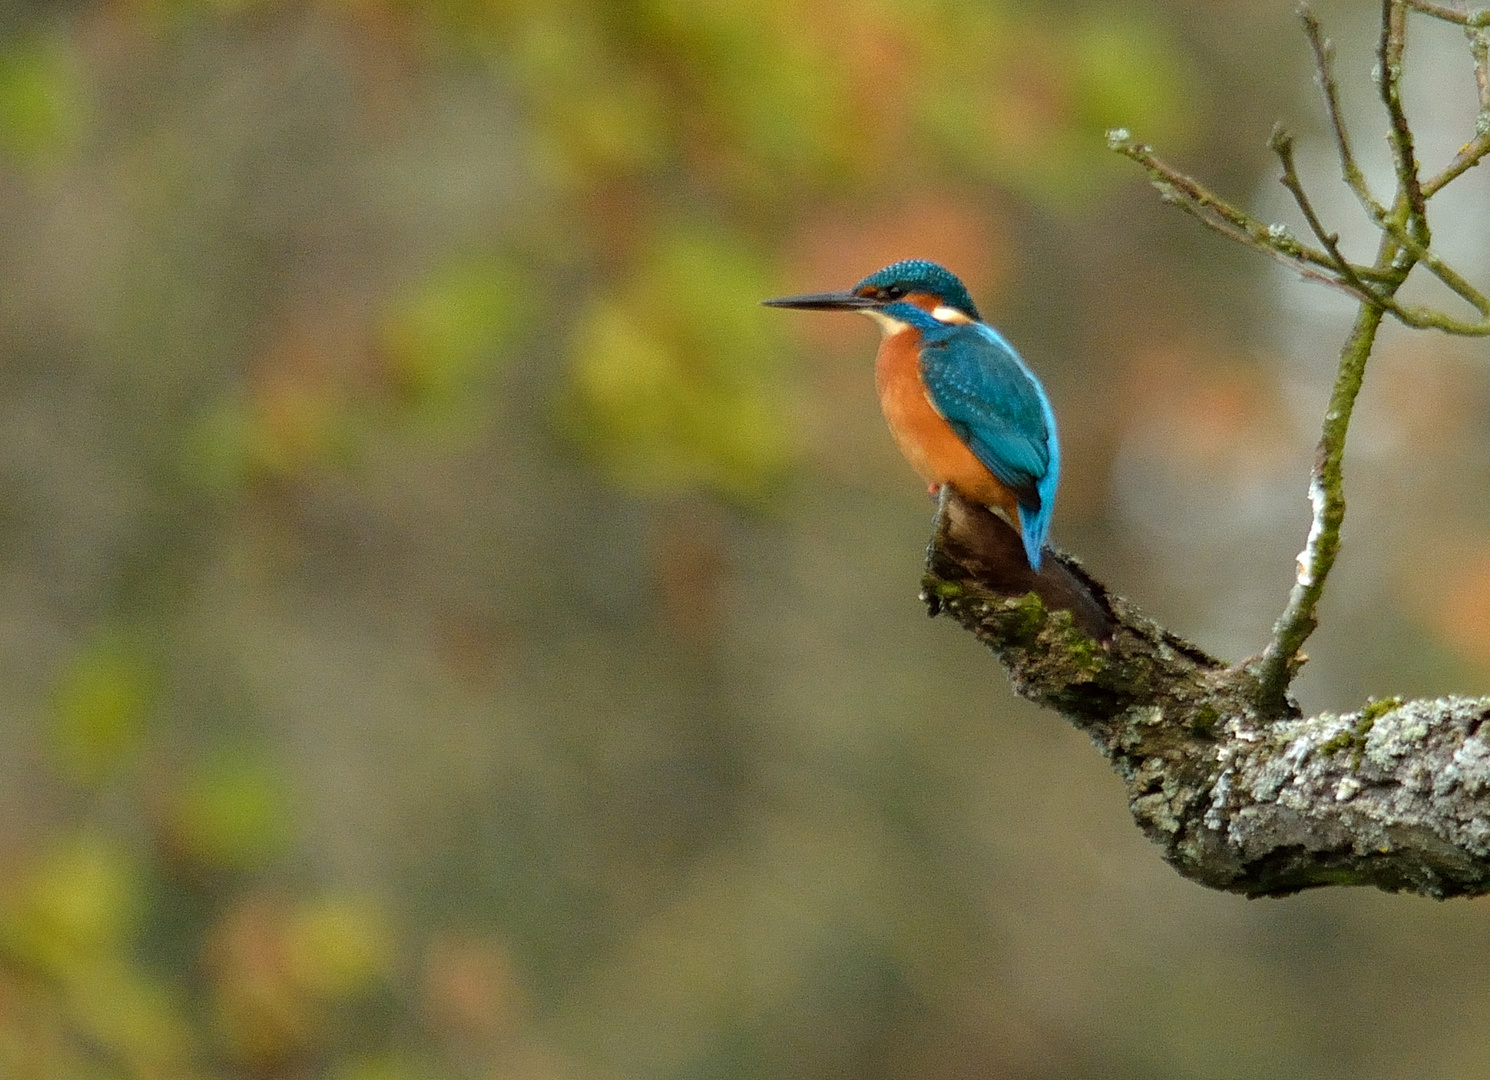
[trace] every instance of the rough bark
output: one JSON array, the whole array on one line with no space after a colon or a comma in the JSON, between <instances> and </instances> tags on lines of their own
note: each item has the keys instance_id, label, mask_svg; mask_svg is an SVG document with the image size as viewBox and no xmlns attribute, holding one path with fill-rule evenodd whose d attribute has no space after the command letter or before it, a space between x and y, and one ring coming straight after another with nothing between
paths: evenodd
<instances>
[{"instance_id":1,"label":"rough bark","mask_svg":"<svg viewBox=\"0 0 1490 1080\"><path fill-rule=\"evenodd\" d=\"M1356 884L1441 898L1490 892L1490 727L1490 699L1387 700L1352 713L1303 717L1291 700L1265 707L1252 661L1230 667L1156 625L1062 554L1050 552L1039 575L1028 570L1015 532L993 513L952 496L944 504L930 548L923 594L932 615L947 613L986 643L1006 665L1017 693L1058 711L1088 734L1125 780L1134 819L1181 875L1211 887L1253 896L1280 896L1323 885Z\"/></svg>"}]
</instances>

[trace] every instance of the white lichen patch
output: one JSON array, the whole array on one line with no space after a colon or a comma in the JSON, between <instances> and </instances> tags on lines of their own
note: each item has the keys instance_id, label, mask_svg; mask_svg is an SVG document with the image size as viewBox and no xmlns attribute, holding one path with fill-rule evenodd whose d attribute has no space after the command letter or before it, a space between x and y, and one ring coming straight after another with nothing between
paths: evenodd
<instances>
[{"instance_id":1,"label":"white lichen patch","mask_svg":"<svg viewBox=\"0 0 1490 1080\"><path fill-rule=\"evenodd\" d=\"M1279 755L1268 760L1255 772L1250 785L1250 795L1259 802L1268 802L1276 798L1280 789L1293 777L1294 769Z\"/></svg>"},{"instance_id":2,"label":"white lichen patch","mask_svg":"<svg viewBox=\"0 0 1490 1080\"><path fill-rule=\"evenodd\" d=\"M1172 834L1179 831L1180 821L1174 810L1170 797L1160 792L1132 799L1131 809L1135 817L1150 824L1164 832Z\"/></svg>"},{"instance_id":3,"label":"white lichen patch","mask_svg":"<svg viewBox=\"0 0 1490 1080\"><path fill-rule=\"evenodd\" d=\"M1313 739L1306 735L1301 735L1289 743L1288 747L1280 756L1282 761L1295 770L1304 764L1307 760L1314 747Z\"/></svg>"},{"instance_id":4,"label":"white lichen patch","mask_svg":"<svg viewBox=\"0 0 1490 1080\"><path fill-rule=\"evenodd\" d=\"M1155 756L1143 760L1134 774L1133 782L1137 787L1142 788L1152 785L1155 781L1162 781L1166 772L1166 765L1162 758Z\"/></svg>"},{"instance_id":5,"label":"white lichen patch","mask_svg":"<svg viewBox=\"0 0 1490 1080\"><path fill-rule=\"evenodd\" d=\"M1142 743L1143 736L1138 729L1158 727L1164 723L1164 713L1161 707L1154 705L1149 706L1135 706L1125 711L1120 717L1122 728L1118 742L1123 749L1133 749Z\"/></svg>"},{"instance_id":6,"label":"white lichen patch","mask_svg":"<svg viewBox=\"0 0 1490 1080\"><path fill-rule=\"evenodd\" d=\"M1467 823L1464 829L1464 835L1466 846L1471 850L1483 857L1490 849L1490 822L1486 821L1484 817L1476 817Z\"/></svg>"},{"instance_id":7,"label":"white lichen patch","mask_svg":"<svg viewBox=\"0 0 1490 1080\"><path fill-rule=\"evenodd\" d=\"M1315 567L1319 541L1323 532L1327 496L1319 477L1315 475L1311 479L1309 487L1309 495L1312 511L1312 519L1304 550L1297 556L1297 581L1299 586L1306 589L1312 586L1315 580Z\"/></svg>"},{"instance_id":8,"label":"white lichen patch","mask_svg":"<svg viewBox=\"0 0 1490 1080\"><path fill-rule=\"evenodd\" d=\"M1365 757L1370 762L1386 772L1393 769L1396 763L1407 755L1414 752L1430 730L1429 720L1411 709L1396 709L1375 718L1365 740Z\"/></svg>"},{"instance_id":9,"label":"white lichen patch","mask_svg":"<svg viewBox=\"0 0 1490 1080\"><path fill-rule=\"evenodd\" d=\"M1344 802L1354 797L1362 788L1361 782L1350 775L1341 779L1335 791L1335 801Z\"/></svg>"},{"instance_id":10,"label":"white lichen patch","mask_svg":"<svg viewBox=\"0 0 1490 1080\"><path fill-rule=\"evenodd\" d=\"M1490 745L1477 737L1465 741L1454 754L1450 762L1435 779L1435 794L1443 795L1457 785L1468 795L1475 796L1490 788Z\"/></svg>"},{"instance_id":11,"label":"white lichen patch","mask_svg":"<svg viewBox=\"0 0 1490 1080\"><path fill-rule=\"evenodd\" d=\"M1300 247L1297 239L1287 225L1279 223L1272 223L1267 228L1267 234L1270 240L1280 249L1286 251L1295 251Z\"/></svg>"},{"instance_id":12,"label":"white lichen patch","mask_svg":"<svg viewBox=\"0 0 1490 1080\"><path fill-rule=\"evenodd\" d=\"M1210 804L1204 816L1204 827L1213 830L1220 830L1224 824L1224 815L1232 786L1233 770L1228 768L1221 773L1212 787L1210 795Z\"/></svg>"},{"instance_id":13,"label":"white lichen patch","mask_svg":"<svg viewBox=\"0 0 1490 1080\"><path fill-rule=\"evenodd\" d=\"M1125 711L1122 715L1123 723L1140 726L1155 727L1162 725L1164 721L1164 714L1162 708L1156 704L1147 706L1136 706Z\"/></svg>"}]
</instances>

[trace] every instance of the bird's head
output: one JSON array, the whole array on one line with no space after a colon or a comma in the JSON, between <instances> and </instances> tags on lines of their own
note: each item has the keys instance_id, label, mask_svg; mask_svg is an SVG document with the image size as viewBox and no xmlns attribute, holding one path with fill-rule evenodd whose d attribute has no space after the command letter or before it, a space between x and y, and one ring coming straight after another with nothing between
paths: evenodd
<instances>
[{"instance_id":1,"label":"bird's head","mask_svg":"<svg viewBox=\"0 0 1490 1080\"><path fill-rule=\"evenodd\" d=\"M964 285L956 276L938 264L926 260L913 259L899 261L866 277L850 289L842 292L800 295L762 301L769 306L814 310L840 310L855 311L875 317L877 321L904 322L904 310L892 310L900 305L909 305L926 313L940 322L950 324L978 321L980 316Z\"/></svg>"}]
</instances>

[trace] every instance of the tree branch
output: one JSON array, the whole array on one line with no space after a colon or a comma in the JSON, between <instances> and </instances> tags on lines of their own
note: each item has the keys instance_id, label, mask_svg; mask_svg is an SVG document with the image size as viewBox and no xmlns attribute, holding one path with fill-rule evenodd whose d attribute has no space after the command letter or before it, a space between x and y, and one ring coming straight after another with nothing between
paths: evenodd
<instances>
[{"instance_id":1,"label":"tree branch","mask_svg":"<svg viewBox=\"0 0 1490 1080\"><path fill-rule=\"evenodd\" d=\"M1306 279L1336 288L1360 299L1370 300L1374 293L1358 294L1354 285L1340 275L1331 254L1302 243L1283 225L1265 224L1211 192L1193 178L1183 173L1156 156L1150 147L1136 140L1123 128L1108 132L1108 147L1146 168L1153 185L1165 201L1175 205L1221 235L1262 252L1289 266ZM1355 282L1376 274L1375 268L1351 265Z\"/></svg>"},{"instance_id":2,"label":"tree branch","mask_svg":"<svg viewBox=\"0 0 1490 1080\"><path fill-rule=\"evenodd\" d=\"M1279 126L1271 139L1287 187L1320 247L1300 241L1285 226L1263 223L1165 162L1122 129L1109 133L1109 146L1141 165L1163 197L1212 229L1358 300L1358 316L1343 346L1309 484L1312 521L1289 598L1262 656L1229 667L1156 625L1062 554L1051 552L1037 575L1028 569L1015 530L991 512L946 492L938 516L921 593L933 615L946 612L991 647L1004 663L1019 694L1060 711L1094 740L1126 783L1133 817L1181 874L1206 885L1252 896L1286 894L1326 884L1356 884L1439 897L1490 893L1490 698L1371 702L1357 712L1303 717L1288 693L1337 554L1345 508L1343 462L1351 415L1381 323L1388 315L1407 325L1467 335L1490 335L1490 299L1432 252L1426 205L1432 196L1490 152L1490 13L1457 13L1428 0L1383 0L1377 82L1387 119L1397 187L1390 209L1376 201L1353 154L1334 78L1332 46L1308 7L1300 8L1344 181L1381 235L1372 264L1351 263L1320 219L1295 167L1292 138ZM1409 9L1464 26L1474 60L1480 109L1475 136L1440 173L1423 182L1400 90ZM1397 293L1419 264L1477 310L1477 321L1397 302Z\"/></svg>"},{"instance_id":3,"label":"tree branch","mask_svg":"<svg viewBox=\"0 0 1490 1080\"><path fill-rule=\"evenodd\" d=\"M1416 11L1453 23L1470 28L1482 28L1490 25L1490 9L1482 10L1471 13L1457 10L1426 0L1407 0L1407 6Z\"/></svg>"},{"instance_id":4,"label":"tree branch","mask_svg":"<svg viewBox=\"0 0 1490 1080\"><path fill-rule=\"evenodd\" d=\"M1449 164L1437 175L1424 182L1423 189L1425 197L1429 198L1468 169L1477 165L1490 150L1490 34L1483 26L1466 23L1465 30L1474 64L1479 106L1475 127L1475 137L1461 147ZM1489 10L1479 14L1490 16Z\"/></svg>"},{"instance_id":5,"label":"tree branch","mask_svg":"<svg viewBox=\"0 0 1490 1080\"><path fill-rule=\"evenodd\" d=\"M1336 379L1327 408L1309 489L1313 517L1305 546L1299 556L1296 579L1286 608L1274 628L1273 637L1253 671L1258 683L1258 704L1268 712L1281 712L1285 707L1288 686L1303 663L1302 646L1317 626L1317 606L1340 546L1339 532L1345 513L1342 466L1350 418L1383 315L1382 308L1363 304L1342 350Z\"/></svg>"},{"instance_id":6,"label":"tree branch","mask_svg":"<svg viewBox=\"0 0 1490 1080\"><path fill-rule=\"evenodd\" d=\"M1179 873L1206 886L1252 896L1280 896L1323 885L1366 885L1442 898L1490 891L1490 698L1372 703L1354 713L1311 716L1265 714L1256 708L1253 677L1160 628L1062 554L1050 551L1033 587L1015 532L992 512L953 496L947 500L930 549L923 593L932 614L949 614L988 645L1006 666L1017 693L1063 714L1090 737L1124 780L1134 819ZM1085 613L1051 609L1041 596L1076 588ZM1081 628L1094 611L1107 631L1105 642Z\"/></svg>"},{"instance_id":7,"label":"tree branch","mask_svg":"<svg viewBox=\"0 0 1490 1080\"><path fill-rule=\"evenodd\" d=\"M1401 102L1401 88L1408 8L1405 0L1383 0L1382 28L1378 48L1378 78L1379 90L1389 118L1389 140L1398 182L1398 199L1405 209L1407 230L1410 236L1425 248L1431 242L1426 203L1420 183L1412 133Z\"/></svg>"},{"instance_id":8,"label":"tree branch","mask_svg":"<svg viewBox=\"0 0 1490 1080\"><path fill-rule=\"evenodd\" d=\"M1324 96L1327 113L1340 161L1342 175L1350 188L1372 219L1378 221L1385 218L1385 210L1372 194L1354 157L1339 101L1338 87L1333 74L1333 43L1324 36L1321 24L1307 4L1300 4L1299 13L1315 64L1317 82Z\"/></svg>"},{"instance_id":9,"label":"tree branch","mask_svg":"<svg viewBox=\"0 0 1490 1080\"><path fill-rule=\"evenodd\" d=\"M1298 175L1293 152L1293 136L1280 124L1275 125L1268 144L1279 158L1284 170L1280 181L1290 192L1311 230L1323 245L1334 267L1353 295L1364 299L1372 295L1371 289L1361 278L1355 267L1344 258L1338 247L1339 235L1325 230Z\"/></svg>"},{"instance_id":10,"label":"tree branch","mask_svg":"<svg viewBox=\"0 0 1490 1080\"><path fill-rule=\"evenodd\" d=\"M1344 181L1382 234L1374 262L1369 266L1350 263L1339 249L1338 235L1325 229L1296 171L1292 137L1279 124L1269 141L1283 168L1282 180L1323 249L1299 242L1282 225L1266 225L1212 193L1199 182L1165 163L1124 129L1109 133L1109 146L1143 166L1164 198L1220 233L1291 266L1305 278L1327 284L1356 298L1360 305L1353 329L1342 350L1310 481L1311 525L1289 600L1262 655L1243 668L1255 680L1254 703L1264 715L1283 715L1289 710L1287 688L1304 661L1302 647L1317 625L1317 606L1339 549L1339 533L1345 510L1342 465L1349 423L1380 323L1388 313L1408 327L1437 329L1466 336L1490 336L1490 299L1432 251L1426 200L1490 150L1490 40L1469 15L1464 20L1474 58L1481 110L1477 141L1462 148L1454 163L1424 186L1420 182L1412 132L1400 99L1408 10L1418 6L1406 0L1382 0L1382 27L1378 45L1378 87L1386 112L1398 189L1390 212L1372 195L1352 151L1333 70L1333 47L1307 4L1298 10L1311 51ZM1428 307L1399 304L1395 294L1420 264L1478 312L1478 320L1464 320Z\"/></svg>"}]
</instances>

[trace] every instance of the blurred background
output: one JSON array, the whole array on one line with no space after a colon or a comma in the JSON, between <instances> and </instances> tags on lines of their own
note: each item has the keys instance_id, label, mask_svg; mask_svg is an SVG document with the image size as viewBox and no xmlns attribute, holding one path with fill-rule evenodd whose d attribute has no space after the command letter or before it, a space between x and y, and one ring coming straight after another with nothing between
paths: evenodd
<instances>
[{"instance_id":1,"label":"blurred background","mask_svg":"<svg viewBox=\"0 0 1490 1080\"><path fill-rule=\"evenodd\" d=\"M1013 696L991 655L916 600L931 505L883 430L872 388L869 322L758 308L764 296L839 288L901 256L944 260L1044 378L1061 419L1066 465L1053 539L1163 622L1228 660L1257 652L1285 598L1307 526L1306 471L1350 303L1233 248L1161 203L1133 166L1104 151L1103 129L1119 123L1270 220L1293 221L1264 145L1276 117L1292 123L1324 214L1360 258L1373 243L1337 184L1291 0L9 0L0 13L0 1078L87 1080L623 1080L1490 1077L1490 931L1484 906L1338 891L1253 903L1180 881L1131 825L1120 784L1078 733ZM1346 544L1299 692L1308 710L1359 708L1370 694L1490 693L1490 354L1481 343L1389 332L1372 365L1351 446ZM1461 35L1414 19L1407 104L1431 169L1473 130L1474 79ZM1383 145L1369 78L1375 4L1323 4L1360 150L1385 191ZM1490 190L1474 174L1434 205L1439 237L1467 273L1490 272Z\"/></svg>"}]
</instances>

